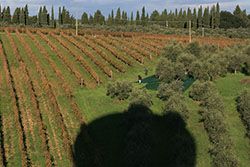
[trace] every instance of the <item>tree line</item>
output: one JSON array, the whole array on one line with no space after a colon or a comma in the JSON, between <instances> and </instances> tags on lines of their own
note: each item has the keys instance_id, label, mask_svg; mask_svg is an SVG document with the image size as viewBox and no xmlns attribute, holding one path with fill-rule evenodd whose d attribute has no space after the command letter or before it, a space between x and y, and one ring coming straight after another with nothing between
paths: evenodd
<instances>
[{"instance_id":1,"label":"tree line","mask_svg":"<svg viewBox=\"0 0 250 167\"><path fill-rule=\"evenodd\" d=\"M144 6L141 11L137 10L136 13L132 12L129 14L125 11L118 8L116 11L112 10L109 15L105 17L102 12L98 10L92 14L84 12L79 20L82 25L96 25L119 26L135 25L144 26L148 26L154 24L174 28L188 28L188 21L192 21L192 28L199 28L203 27L208 28L235 28L244 27L242 28L250 27L250 15L247 15L246 10L242 10L238 4L233 13L226 11L221 11L219 3L210 7L205 7L201 6L198 8L188 8L187 10L181 9L175 9L174 11L165 9L161 12L154 10L150 15ZM59 7L58 12L58 18L55 18L55 13L53 5L50 12L45 6L40 7L37 15L33 16L29 16L29 12L28 5L24 7L17 7L14 11L13 15L11 15L10 7L9 6L1 8L0 5L0 23L8 25L11 24L24 25L43 26L47 26L54 27L62 25L74 25L76 20L74 16L64 7Z\"/></svg>"}]
</instances>

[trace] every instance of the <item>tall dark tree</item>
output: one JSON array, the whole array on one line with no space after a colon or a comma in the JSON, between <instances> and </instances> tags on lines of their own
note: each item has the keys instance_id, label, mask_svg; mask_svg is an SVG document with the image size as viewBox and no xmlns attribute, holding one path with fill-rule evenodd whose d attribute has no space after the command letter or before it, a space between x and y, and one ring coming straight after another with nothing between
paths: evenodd
<instances>
[{"instance_id":1,"label":"tall dark tree","mask_svg":"<svg viewBox=\"0 0 250 167\"><path fill-rule=\"evenodd\" d=\"M103 25L105 21L105 19L100 10L97 10L94 15L94 24L98 24Z\"/></svg>"},{"instance_id":2,"label":"tall dark tree","mask_svg":"<svg viewBox=\"0 0 250 167\"><path fill-rule=\"evenodd\" d=\"M193 9L192 22L192 26L195 28L197 28L197 15L196 8Z\"/></svg>"},{"instance_id":3,"label":"tall dark tree","mask_svg":"<svg viewBox=\"0 0 250 167\"><path fill-rule=\"evenodd\" d=\"M136 25L140 25L141 24L140 15L139 11L137 11L136 16Z\"/></svg>"},{"instance_id":4,"label":"tall dark tree","mask_svg":"<svg viewBox=\"0 0 250 167\"><path fill-rule=\"evenodd\" d=\"M49 25L49 21L48 18L49 20L48 16L48 12L46 8L46 6L44 6L42 10L41 20L41 24L44 25Z\"/></svg>"},{"instance_id":5,"label":"tall dark tree","mask_svg":"<svg viewBox=\"0 0 250 167\"><path fill-rule=\"evenodd\" d=\"M55 24L54 11L54 7L52 5L51 12L51 23L50 21L51 26L55 28Z\"/></svg>"},{"instance_id":6,"label":"tall dark tree","mask_svg":"<svg viewBox=\"0 0 250 167\"><path fill-rule=\"evenodd\" d=\"M25 23L25 10L22 8L21 7L19 19L20 19L20 24L25 25L26 21Z\"/></svg>"},{"instance_id":7,"label":"tall dark tree","mask_svg":"<svg viewBox=\"0 0 250 167\"><path fill-rule=\"evenodd\" d=\"M94 19L92 15L90 15L89 18L89 24L93 24L94 23Z\"/></svg>"},{"instance_id":8,"label":"tall dark tree","mask_svg":"<svg viewBox=\"0 0 250 167\"><path fill-rule=\"evenodd\" d=\"M111 15L111 21L112 25L113 25L115 21L114 14L114 10L112 8Z\"/></svg>"},{"instance_id":9,"label":"tall dark tree","mask_svg":"<svg viewBox=\"0 0 250 167\"><path fill-rule=\"evenodd\" d=\"M7 8L4 8L3 13L3 21L7 23L11 23L11 17L10 8L8 5Z\"/></svg>"},{"instance_id":10,"label":"tall dark tree","mask_svg":"<svg viewBox=\"0 0 250 167\"><path fill-rule=\"evenodd\" d=\"M85 12L82 14L81 21L81 23L84 24L89 24L88 14Z\"/></svg>"},{"instance_id":11,"label":"tall dark tree","mask_svg":"<svg viewBox=\"0 0 250 167\"><path fill-rule=\"evenodd\" d=\"M220 7L219 3L216 4L216 8L215 21L215 28L219 28L220 24Z\"/></svg>"},{"instance_id":12,"label":"tall dark tree","mask_svg":"<svg viewBox=\"0 0 250 167\"><path fill-rule=\"evenodd\" d=\"M203 20L203 26L209 28L210 26L210 20L209 7L207 7L204 9Z\"/></svg>"},{"instance_id":13,"label":"tall dark tree","mask_svg":"<svg viewBox=\"0 0 250 167\"><path fill-rule=\"evenodd\" d=\"M141 21L141 23L144 27L146 24L146 14L145 7L143 7L142 10Z\"/></svg>"},{"instance_id":14,"label":"tall dark tree","mask_svg":"<svg viewBox=\"0 0 250 167\"><path fill-rule=\"evenodd\" d=\"M120 25L121 23L121 12L120 8L118 8L116 14L115 19L115 23L116 25Z\"/></svg>"},{"instance_id":15,"label":"tall dark tree","mask_svg":"<svg viewBox=\"0 0 250 167\"><path fill-rule=\"evenodd\" d=\"M203 10L201 5L198 10L198 26L199 28L202 27L202 21L203 15L202 17L203 13Z\"/></svg>"},{"instance_id":16,"label":"tall dark tree","mask_svg":"<svg viewBox=\"0 0 250 167\"><path fill-rule=\"evenodd\" d=\"M38 20L36 21L38 21L38 25L41 25L42 23L42 7L39 8L38 16Z\"/></svg>"},{"instance_id":17,"label":"tall dark tree","mask_svg":"<svg viewBox=\"0 0 250 167\"><path fill-rule=\"evenodd\" d=\"M134 23L134 16L133 12L131 12L130 19L130 24L133 25Z\"/></svg>"},{"instance_id":18,"label":"tall dark tree","mask_svg":"<svg viewBox=\"0 0 250 167\"><path fill-rule=\"evenodd\" d=\"M28 5L26 4L24 8L24 24L27 25L29 24L29 14Z\"/></svg>"},{"instance_id":19,"label":"tall dark tree","mask_svg":"<svg viewBox=\"0 0 250 167\"><path fill-rule=\"evenodd\" d=\"M150 17L150 21L151 21L155 22L160 20L160 15L158 11L156 10L154 10L151 15Z\"/></svg>"},{"instance_id":20,"label":"tall dark tree","mask_svg":"<svg viewBox=\"0 0 250 167\"><path fill-rule=\"evenodd\" d=\"M59 24L63 24L62 18L62 14L61 7L59 7L58 20Z\"/></svg>"},{"instance_id":21,"label":"tall dark tree","mask_svg":"<svg viewBox=\"0 0 250 167\"><path fill-rule=\"evenodd\" d=\"M20 8L16 8L13 15L12 22L13 23L15 24L19 24L20 22Z\"/></svg>"},{"instance_id":22,"label":"tall dark tree","mask_svg":"<svg viewBox=\"0 0 250 167\"><path fill-rule=\"evenodd\" d=\"M215 22L216 18L215 20L216 16L216 7L213 5L210 12L210 26L211 28L215 28Z\"/></svg>"},{"instance_id":23,"label":"tall dark tree","mask_svg":"<svg viewBox=\"0 0 250 167\"><path fill-rule=\"evenodd\" d=\"M1 3L0 6L0 23L2 20L2 12Z\"/></svg>"}]
</instances>

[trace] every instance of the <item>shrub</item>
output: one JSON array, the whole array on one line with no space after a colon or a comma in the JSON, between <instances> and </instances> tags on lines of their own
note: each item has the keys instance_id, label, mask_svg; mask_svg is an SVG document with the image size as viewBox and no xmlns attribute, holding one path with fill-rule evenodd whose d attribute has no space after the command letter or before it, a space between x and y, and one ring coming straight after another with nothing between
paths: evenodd
<instances>
[{"instance_id":1,"label":"shrub","mask_svg":"<svg viewBox=\"0 0 250 167\"><path fill-rule=\"evenodd\" d=\"M172 61L175 62L177 58L183 51L184 50L182 45L178 42L174 41L173 42L166 46L165 50L164 48L164 53L161 55L166 58L167 58Z\"/></svg>"},{"instance_id":2,"label":"shrub","mask_svg":"<svg viewBox=\"0 0 250 167\"><path fill-rule=\"evenodd\" d=\"M205 80L209 80L209 76L207 72L207 70L204 64L205 63L199 60L194 61L191 65L190 71L190 75L191 75L196 79L203 80L207 81Z\"/></svg>"},{"instance_id":3,"label":"shrub","mask_svg":"<svg viewBox=\"0 0 250 167\"><path fill-rule=\"evenodd\" d=\"M169 98L166 102L164 107L164 111L165 113L172 112L177 112L181 115L184 120L188 119L188 109L186 105L184 96L178 93L176 93L170 97Z\"/></svg>"},{"instance_id":4,"label":"shrub","mask_svg":"<svg viewBox=\"0 0 250 167\"><path fill-rule=\"evenodd\" d=\"M156 68L156 75L161 81L169 83L170 82L177 79L183 79L185 76L185 72L184 65L181 63L175 63L166 58L163 58L159 63Z\"/></svg>"},{"instance_id":5,"label":"shrub","mask_svg":"<svg viewBox=\"0 0 250 167\"><path fill-rule=\"evenodd\" d=\"M117 81L113 83L109 83L107 87L107 91L106 95L111 97L112 98L116 98L120 100L124 100L129 98L130 94L132 91L132 84L128 82L125 82Z\"/></svg>"},{"instance_id":6,"label":"shrub","mask_svg":"<svg viewBox=\"0 0 250 167\"><path fill-rule=\"evenodd\" d=\"M151 99L153 98L145 91L147 90L136 89L138 90L133 90L132 94L131 92L131 96L130 98L131 102L130 105L141 105L149 107L151 107L151 106L153 103Z\"/></svg>"},{"instance_id":7,"label":"shrub","mask_svg":"<svg viewBox=\"0 0 250 167\"><path fill-rule=\"evenodd\" d=\"M187 72L190 71L192 63L196 60L196 58L193 54L187 53L182 53L182 55L181 53L179 57L178 55L177 62L183 63L182 64L184 65L185 69Z\"/></svg>"},{"instance_id":8,"label":"shrub","mask_svg":"<svg viewBox=\"0 0 250 167\"><path fill-rule=\"evenodd\" d=\"M241 116L241 118L245 125L247 130L247 134L250 139L250 90L245 90L247 91L243 91L237 99L237 109Z\"/></svg>"},{"instance_id":9,"label":"shrub","mask_svg":"<svg viewBox=\"0 0 250 167\"><path fill-rule=\"evenodd\" d=\"M211 95L215 94L216 90L216 89L213 83L208 81L206 82L196 81L198 82L194 83L189 93L189 96L194 100L199 101L203 101Z\"/></svg>"},{"instance_id":10,"label":"shrub","mask_svg":"<svg viewBox=\"0 0 250 167\"><path fill-rule=\"evenodd\" d=\"M201 55L202 48L200 46L198 42L193 42L189 44L188 44L186 48L187 51L197 57L200 57Z\"/></svg>"},{"instance_id":11,"label":"shrub","mask_svg":"<svg viewBox=\"0 0 250 167\"><path fill-rule=\"evenodd\" d=\"M158 91L157 97L164 101L169 99L169 97L170 97L176 93L177 92L181 93L181 92L183 88L183 82L179 80L175 80L170 83L163 83L159 86Z\"/></svg>"}]
</instances>

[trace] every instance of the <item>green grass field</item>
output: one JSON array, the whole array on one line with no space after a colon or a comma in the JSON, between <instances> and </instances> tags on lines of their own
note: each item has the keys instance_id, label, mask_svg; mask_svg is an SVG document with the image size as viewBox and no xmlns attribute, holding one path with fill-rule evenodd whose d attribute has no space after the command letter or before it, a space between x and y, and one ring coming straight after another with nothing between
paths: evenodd
<instances>
[{"instance_id":1,"label":"green grass field","mask_svg":"<svg viewBox=\"0 0 250 167\"><path fill-rule=\"evenodd\" d=\"M6 160L9 166L16 166L21 163L22 155L19 140L22 134L18 133L17 127L22 124L26 137L24 141L27 145L27 152L33 165L44 166L46 162L44 155L46 149L41 144L44 137L40 137L42 132L45 131L48 136L48 146L52 161L59 166L70 166L73 160L67 149L73 148L79 132L81 133L81 125L86 126L89 130L89 136L105 156L102 166L119 166L122 162L121 146L124 145L124 137L127 130L123 124L126 111L129 106L129 100L121 101L112 99L106 95L106 88L108 83L117 80L127 81L132 83L135 89L146 89L148 93L152 96L153 105L151 106L153 122L152 125L154 141L159 142L169 141L176 144L175 141L171 141L173 135L182 141L188 139L179 135L175 131L175 125L171 126L167 130L163 109L164 103L156 97L159 81L154 77L155 69L159 59L155 54L152 61L147 60L143 65L137 62L130 57L128 59L133 62L131 67L114 56L106 49L98 45L97 46L116 63L125 68L126 72L122 73L119 72L107 62L105 62L113 71L113 78L108 78L97 65L93 63L91 59L86 57L86 55L82 55L93 69L101 78L103 83L93 88L80 87L77 78L70 69L66 68L67 63L75 65L72 68L93 83L95 82L91 75L84 69L76 58L55 39L49 35L49 38L58 49L62 51L68 62L65 63L57 54L39 35L35 35L35 38L41 45L48 54L48 58L44 56L31 38L26 35L22 35L28 45L34 53L34 58L26 50L23 44L15 34L11 34L21 60L17 58L6 33L1 33L0 35L3 47L5 52L0 54L0 94L1 131L4 135L4 142L1 148L5 147ZM224 119L231 139L233 144L233 151L237 158L241 167L247 167L250 163L250 144L249 139L245 137L246 129L241 121L240 116L237 112L235 98L245 89L250 89L250 85L246 85L239 83L243 79L250 79L250 77L238 73L236 74L228 74L224 77L214 81L219 92L223 99L225 107ZM194 148L195 156L191 158L196 166L201 167L211 166L211 159L209 151L212 146L205 130L199 112L200 106L187 96L195 80L189 79L184 82L185 92L185 101L189 110L189 118L182 129L184 133L195 146ZM160 166L166 155L169 154L168 149L173 149L175 145L166 143L161 146L157 146L150 154L153 160L153 164ZM15 121L19 119L13 117L14 108L17 104L18 100L19 106L21 123ZM44 126L43 130L39 130L39 119L35 112L40 112L43 119ZM78 117L75 112L80 112L86 122L80 122ZM72 95L65 89L65 81L73 91ZM70 48L77 50L77 54L81 55L81 51L68 42ZM143 83L140 84L136 82L139 74L143 77ZM144 75L144 67L148 68L149 72L147 76ZM96 53L96 58L101 61L105 61ZM6 64L10 66L10 72L5 68ZM122 50L117 49L118 52L125 54ZM6 75L10 77L10 81L8 83ZM15 89L13 89L9 83L13 83ZM10 94L16 95L16 101ZM53 68L48 62L53 62ZM88 150L90 156L93 150ZM5 63L5 58L7 59L9 64ZM39 107L35 105L37 99ZM176 145L181 148L185 146ZM40 64L35 64L37 60ZM57 69L60 73L56 73Z\"/></svg>"},{"instance_id":2,"label":"green grass field","mask_svg":"<svg viewBox=\"0 0 250 167\"><path fill-rule=\"evenodd\" d=\"M246 130L241 121L238 113L236 110L236 105L235 98L245 89L250 89L250 85L244 85L240 83L241 79L250 78L241 74L228 74L226 77L217 79L215 82L218 89L223 98L226 109L225 115L225 121L229 131L230 136L233 142L233 146L235 154L239 161L239 166L246 167L250 162L250 146L249 139L245 137ZM106 86L102 86L94 90L82 89L84 90L79 89L75 92L75 96L79 105L81 106L83 113L87 119L90 124L95 121L105 116L110 115L124 111L129 105L129 101L117 101L110 98L106 96ZM195 140L196 146L196 166L210 166L211 160L209 153L210 143L202 122L200 122L199 107L195 102L188 97L188 92L191 87L189 87L185 92L186 98L186 102L190 111L189 119L187 123L187 128L193 136ZM134 83L134 87L139 88L146 88L148 92L152 95L153 104L151 108L154 113L159 115L163 114L162 111L163 103L156 97L157 91L151 87L157 88L158 82L153 80L148 90L147 88L147 83L142 84ZM137 75L143 73L143 68L135 68L133 72L124 77L116 78L122 80L127 80L135 83ZM153 66L149 65L151 70L150 75L154 75L154 63ZM100 106L102 107L95 107Z\"/></svg>"}]
</instances>

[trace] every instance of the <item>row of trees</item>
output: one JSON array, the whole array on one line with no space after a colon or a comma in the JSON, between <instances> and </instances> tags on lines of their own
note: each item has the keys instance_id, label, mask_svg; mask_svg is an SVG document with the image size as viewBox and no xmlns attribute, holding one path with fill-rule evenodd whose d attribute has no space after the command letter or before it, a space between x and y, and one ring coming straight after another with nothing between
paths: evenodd
<instances>
[{"instance_id":1,"label":"row of trees","mask_svg":"<svg viewBox=\"0 0 250 167\"><path fill-rule=\"evenodd\" d=\"M212 82L208 81L204 82L197 81L192 87L191 91L188 93L193 100L198 101L202 109L201 109L200 113L202 117L202 121L207 132L209 137L210 142L212 143L212 147L210 151L211 157L212 155L212 160L213 166L217 167L222 166L234 167L238 166L238 161L233 151L232 142L229 135L224 119L223 113L225 112L224 107L223 101L218 92L218 91Z\"/></svg>"},{"instance_id":2,"label":"row of trees","mask_svg":"<svg viewBox=\"0 0 250 167\"><path fill-rule=\"evenodd\" d=\"M247 130L247 135L250 139L250 91L248 90L244 90L246 91L243 91L237 99L237 107L239 114L240 112L241 118L241 119L245 125Z\"/></svg>"},{"instance_id":3,"label":"row of trees","mask_svg":"<svg viewBox=\"0 0 250 167\"><path fill-rule=\"evenodd\" d=\"M233 13L225 11L220 11L220 6L217 2L217 4L210 7L205 7L200 6L198 9L194 8L194 9L189 8L186 10L181 9L173 11L167 11L167 8L161 12L154 10L150 15L146 10L144 6L140 12L139 10L134 13L132 12L128 14L126 11L122 11L119 7L115 12L113 9L107 18L106 18L99 9L93 14L88 14L84 12L81 17L81 24L88 25L106 25L110 26L117 25L123 26L128 25L137 25L146 26L154 24L164 26L176 28L188 28L188 21L191 20L193 28L198 28L202 27L211 28L231 28L246 27L250 27L250 15L247 15L246 10L242 10L238 4ZM4 7L2 11L0 5L0 22L4 22L6 24L15 24L30 25L49 26L54 27L57 25L71 25L75 24L75 19L65 7L59 7L58 13L58 17L56 20L54 12L54 8L52 6L50 14L46 7L47 6L40 7L37 15L33 16L29 16L28 6L27 5L23 8L17 7L11 17L10 6Z\"/></svg>"},{"instance_id":4,"label":"row of trees","mask_svg":"<svg viewBox=\"0 0 250 167\"><path fill-rule=\"evenodd\" d=\"M163 53L163 57L156 69L156 74L159 79L167 83L171 82L173 80L184 80L187 76L192 77L196 79L208 81L212 81L218 77L226 75L227 72L238 73L236 72L241 72L245 73L249 75L250 59L249 47L241 46L230 47L220 52L217 46L207 46L201 47L197 42L191 43L186 47L179 43L174 42L165 48L165 52Z\"/></svg>"}]
</instances>

